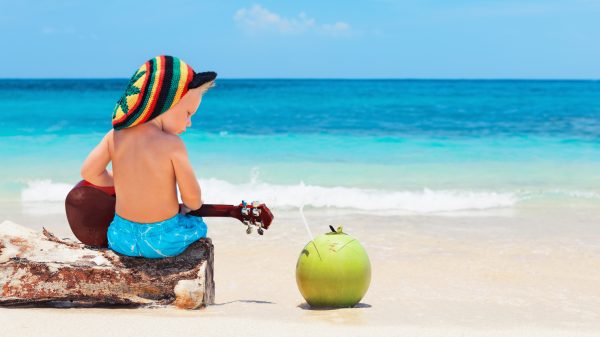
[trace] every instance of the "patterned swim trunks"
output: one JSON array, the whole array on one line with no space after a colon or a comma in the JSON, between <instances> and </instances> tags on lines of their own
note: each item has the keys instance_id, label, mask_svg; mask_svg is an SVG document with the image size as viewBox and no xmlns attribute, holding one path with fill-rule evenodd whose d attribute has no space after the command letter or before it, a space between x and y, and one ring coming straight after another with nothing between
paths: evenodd
<instances>
[{"instance_id":1,"label":"patterned swim trunks","mask_svg":"<svg viewBox=\"0 0 600 337\"><path fill-rule=\"evenodd\" d=\"M180 254L192 243L207 235L207 227L202 218L189 215L178 214L171 218L158 222L143 224L127 220L115 214L114 218L109 227L107 235L108 237L109 248L121 254L129 256L151 258L161 258L175 256Z\"/></svg>"}]
</instances>

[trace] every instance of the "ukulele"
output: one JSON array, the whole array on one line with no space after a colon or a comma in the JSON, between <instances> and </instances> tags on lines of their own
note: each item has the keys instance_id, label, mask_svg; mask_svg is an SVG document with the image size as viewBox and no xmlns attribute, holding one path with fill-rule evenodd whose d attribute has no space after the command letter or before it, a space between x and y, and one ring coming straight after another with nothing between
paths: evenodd
<instances>
[{"instance_id":1,"label":"ukulele","mask_svg":"<svg viewBox=\"0 0 600 337\"><path fill-rule=\"evenodd\" d=\"M98 186L86 181L82 180L67 194L65 205L67 219L71 229L76 238L86 245L100 247L108 247L107 233L108 228L115 215L116 195L113 186L108 187ZM266 205L256 201L249 203L242 201L239 205L203 204L199 209L191 211L187 214L200 217L229 217L237 219L245 225L247 234L251 234L253 227L257 227L258 234L263 235L265 230L269 228L274 217L272 213Z\"/></svg>"}]
</instances>

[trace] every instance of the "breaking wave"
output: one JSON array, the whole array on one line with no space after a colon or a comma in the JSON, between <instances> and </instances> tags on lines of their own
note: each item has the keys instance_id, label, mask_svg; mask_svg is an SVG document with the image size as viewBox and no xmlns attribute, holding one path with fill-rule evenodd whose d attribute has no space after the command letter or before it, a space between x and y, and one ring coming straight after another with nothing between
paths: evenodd
<instances>
[{"instance_id":1,"label":"breaking wave","mask_svg":"<svg viewBox=\"0 0 600 337\"><path fill-rule=\"evenodd\" d=\"M434 190L428 189L416 190L393 191L344 187L327 187L300 183L292 185L272 184L253 180L247 183L237 184L214 178L200 180L203 196L203 200L207 203L226 204L238 204L243 198L247 201L259 200L266 203L270 208L288 209L302 207L352 209L360 211L380 211L396 213L427 213L480 210L511 207L523 198L514 193L486 191L448 190ZM29 181L21 193L21 202L28 204L28 208L35 206L42 207L45 203L44 212L49 212L51 208L64 211L62 204L73 185L69 184L53 182L49 180ZM49 207L59 202L61 207Z\"/></svg>"}]
</instances>

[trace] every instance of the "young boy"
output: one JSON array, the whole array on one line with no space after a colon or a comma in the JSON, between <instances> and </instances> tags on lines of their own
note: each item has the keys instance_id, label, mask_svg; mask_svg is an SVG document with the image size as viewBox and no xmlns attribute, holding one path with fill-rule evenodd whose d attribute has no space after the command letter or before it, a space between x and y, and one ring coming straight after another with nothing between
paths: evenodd
<instances>
[{"instance_id":1,"label":"young boy","mask_svg":"<svg viewBox=\"0 0 600 337\"><path fill-rule=\"evenodd\" d=\"M202 204L200 187L188 158L185 146L179 135L192 125L191 118L198 108L204 93L213 85L216 72L197 73L181 59L170 56L158 56L143 64L133 75L125 92L116 105L113 115L113 130L109 131L88 156L81 169L82 177L93 184L101 186L114 186L116 194L116 213L107 233L110 248L124 255L157 258L179 255L193 242L206 235L207 227L201 218L184 214L190 210L198 209ZM178 186L183 204L180 208L175 187ZM112 161L113 172L107 171L107 165Z\"/></svg>"}]
</instances>

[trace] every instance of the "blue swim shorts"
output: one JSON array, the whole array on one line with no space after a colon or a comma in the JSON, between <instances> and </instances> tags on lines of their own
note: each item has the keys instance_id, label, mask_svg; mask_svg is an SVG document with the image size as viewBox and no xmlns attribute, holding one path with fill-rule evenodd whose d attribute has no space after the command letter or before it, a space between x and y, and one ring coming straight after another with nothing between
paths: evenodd
<instances>
[{"instance_id":1,"label":"blue swim shorts","mask_svg":"<svg viewBox=\"0 0 600 337\"><path fill-rule=\"evenodd\" d=\"M206 237L207 231L207 227L202 218L189 215L178 214L173 217L163 221L145 224L127 220L115 214L114 218L109 227L107 233L109 248L121 254L129 256L151 258L161 258L175 256L181 254L189 245L203 237Z\"/></svg>"}]
</instances>

